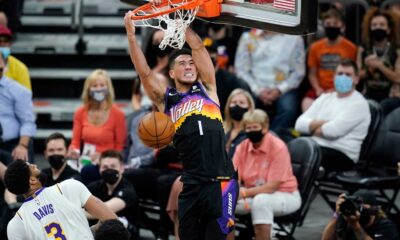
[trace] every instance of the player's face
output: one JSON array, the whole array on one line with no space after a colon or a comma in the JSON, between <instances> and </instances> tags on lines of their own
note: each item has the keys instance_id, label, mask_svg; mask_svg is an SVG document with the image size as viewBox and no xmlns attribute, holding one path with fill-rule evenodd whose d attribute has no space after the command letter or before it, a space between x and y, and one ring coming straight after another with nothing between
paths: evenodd
<instances>
[{"instance_id":1,"label":"player's face","mask_svg":"<svg viewBox=\"0 0 400 240\"><path fill-rule=\"evenodd\" d=\"M123 164L121 164L118 158L108 157L101 159L100 168L100 173L108 169L113 169L118 171L121 173L123 173L124 169Z\"/></svg>"},{"instance_id":2,"label":"player's face","mask_svg":"<svg viewBox=\"0 0 400 240\"><path fill-rule=\"evenodd\" d=\"M170 75L173 80L174 78L174 81L185 85L194 83L197 79L197 69L194 63L192 56L188 55L179 55L175 60L173 67L170 71Z\"/></svg>"},{"instance_id":3,"label":"player's face","mask_svg":"<svg viewBox=\"0 0 400 240\"><path fill-rule=\"evenodd\" d=\"M45 155L46 157L54 155L61 155L66 157L67 153L67 149L66 149L64 140L62 139L54 139L49 141L46 147Z\"/></svg>"},{"instance_id":4,"label":"player's face","mask_svg":"<svg viewBox=\"0 0 400 240\"><path fill-rule=\"evenodd\" d=\"M236 94L232 99L230 104L228 105L231 107L238 106L242 108L249 108L249 104L250 105L248 100L244 94Z\"/></svg>"},{"instance_id":5,"label":"player's face","mask_svg":"<svg viewBox=\"0 0 400 240\"><path fill-rule=\"evenodd\" d=\"M41 171L38 169L36 164L33 164L27 163L31 172L31 176L33 176L37 178L40 176Z\"/></svg>"}]
</instances>

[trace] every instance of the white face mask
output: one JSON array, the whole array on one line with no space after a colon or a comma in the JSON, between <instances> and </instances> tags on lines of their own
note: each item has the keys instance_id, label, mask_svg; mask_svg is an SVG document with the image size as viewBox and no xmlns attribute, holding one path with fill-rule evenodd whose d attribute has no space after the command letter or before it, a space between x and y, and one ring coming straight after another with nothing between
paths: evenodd
<instances>
[{"instance_id":1,"label":"white face mask","mask_svg":"<svg viewBox=\"0 0 400 240\"><path fill-rule=\"evenodd\" d=\"M91 98L97 102L101 102L104 101L107 96L109 92L108 93L108 89L102 89L98 90L90 90L90 94L89 94Z\"/></svg>"}]
</instances>

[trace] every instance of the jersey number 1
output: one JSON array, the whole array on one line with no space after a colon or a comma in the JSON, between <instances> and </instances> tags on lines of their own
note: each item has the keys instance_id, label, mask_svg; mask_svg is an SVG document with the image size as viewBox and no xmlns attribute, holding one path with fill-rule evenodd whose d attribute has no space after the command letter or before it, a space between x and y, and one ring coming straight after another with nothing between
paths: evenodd
<instances>
[{"instance_id":1,"label":"jersey number 1","mask_svg":"<svg viewBox=\"0 0 400 240\"><path fill-rule=\"evenodd\" d=\"M55 239L56 240L67 240L67 238L65 236L61 226L57 223L55 222L53 222L44 227L48 237L54 237Z\"/></svg>"}]
</instances>

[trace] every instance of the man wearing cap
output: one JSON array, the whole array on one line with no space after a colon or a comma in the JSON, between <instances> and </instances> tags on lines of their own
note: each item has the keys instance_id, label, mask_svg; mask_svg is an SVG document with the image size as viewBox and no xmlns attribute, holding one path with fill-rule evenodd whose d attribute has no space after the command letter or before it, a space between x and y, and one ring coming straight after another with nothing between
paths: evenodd
<instances>
[{"instance_id":1,"label":"man wearing cap","mask_svg":"<svg viewBox=\"0 0 400 240\"><path fill-rule=\"evenodd\" d=\"M12 33L10 29L4 26L0 25L0 52L3 56L6 62L6 66L4 70L5 76L16 81L31 91L31 82L30 78L29 71L26 65L16 58L10 55L10 51L12 43Z\"/></svg>"},{"instance_id":2,"label":"man wearing cap","mask_svg":"<svg viewBox=\"0 0 400 240\"><path fill-rule=\"evenodd\" d=\"M375 194L366 190L360 190L355 192L353 197L346 196L345 194L341 194L336 201L336 211L330 223L325 228L322 236L322 240L333 240L337 239L350 240L354 239L359 240L370 240L375 239L394 240L398 240L399 236L395 224L387 218L385 214L381 209L377 202ZM359 210L357 210L353 213L345 212L350 208L341 206L347 204L348 204L351 197L351 203L355 203Z\"/></svg>"}]
</instances>

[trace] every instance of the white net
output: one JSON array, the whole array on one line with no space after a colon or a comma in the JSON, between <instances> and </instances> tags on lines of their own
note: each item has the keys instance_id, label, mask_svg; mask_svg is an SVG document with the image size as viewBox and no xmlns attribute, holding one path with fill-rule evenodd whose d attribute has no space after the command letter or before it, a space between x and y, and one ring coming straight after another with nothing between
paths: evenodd
<instances>
[{"instance_id":1,"label":"white net","mask_svg":"<svg viewBox=\"0 0 400 240\"><path fill-rule=\"evenodd\" d=\"M150 27L164 31L164 36L159 46L163 50L168 46L177 49L181 49L185 43L185 34L186 30L194 19L199 8L199 6L195 7L195 8L187 10L183 8L175 11L169 14L160 15L150 19L146 19L135 21L135 25L139 27ZM166 9L175 8L187 2L186 0L183 1L178 4L175 4L168 0L168 5L162 8L158 8L157 6L152 5L152 13L160 12ZM136 16L144 16L149 14L143 11L139 11Z\"/></svg>"}]
</instances>

